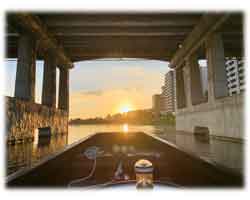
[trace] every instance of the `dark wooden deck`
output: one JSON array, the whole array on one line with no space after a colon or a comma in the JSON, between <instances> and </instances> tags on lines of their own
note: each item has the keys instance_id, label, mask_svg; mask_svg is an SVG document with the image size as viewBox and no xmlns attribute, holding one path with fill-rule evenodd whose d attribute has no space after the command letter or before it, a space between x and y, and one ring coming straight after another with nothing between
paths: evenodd
<instances>
[{"instance_id":1,"label":"dark wooden deck","mask_svg":"<svg viewBox=\"0 0 250 200\"><path fill-rule=\"evenodd\" d=\"M7 186L10 187L66 187L72 180L87 176L90 172L93 164L93 160L88 160L83 153L85 149L91 146L99 146L105 152L102 156L97 158L97 162L96 169L92 177L86 181L83 185L89 186L95 184L100 184L108 182L112 180L119 161L123 159L124 169L125 173L129 175L130 179L135 179L134 170L134 164L137 160L142 158L150 160L154 166L154 179L158 181L169 181L178 185L186 187L204 187L208 186L213 187L239 187L243 186L243 180L242 176L233 173L227 170L220 168L182 151L172 145L157 139L147 134L138 132L134 133L119 133L99 133L94 135L82 142L75 145L54 157L21 175L16 174L8 177ZM113 148L115 144L117 145L129 147L133 146L136 152L158 153L160 157L152 155L142 155L130 156L120 153L114 153Z\"/></svg>"}]
</instances>

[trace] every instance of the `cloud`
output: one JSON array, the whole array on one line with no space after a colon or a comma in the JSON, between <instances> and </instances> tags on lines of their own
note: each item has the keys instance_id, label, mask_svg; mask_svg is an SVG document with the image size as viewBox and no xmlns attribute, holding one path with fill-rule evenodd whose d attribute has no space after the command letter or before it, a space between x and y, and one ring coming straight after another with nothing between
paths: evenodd
<instances>
[{"instance_id":1,"label":"cloud","mask_svg":"<svg viewBox=\"0 0 250 200\"><path fill-rule=\"evenodd\" d=\"M126 87L125 88L113 89L92 90L80 92L81 96L88 97L99 97L111 94L114 94L133 93L142 91L143 88L137 87L130 88Z\"/></svg>"},{"instance_id":2,"label":"cloud","mask_svg":"<svg viewBox=\"0 0 250 200\"><path fill-rule=\"evenodd\" d=\"M103 92L102 90L94 90L92 91L85 91L81 93L82 95L89 96L100 96L104 93Z\"/></svg>"}]
</instances>

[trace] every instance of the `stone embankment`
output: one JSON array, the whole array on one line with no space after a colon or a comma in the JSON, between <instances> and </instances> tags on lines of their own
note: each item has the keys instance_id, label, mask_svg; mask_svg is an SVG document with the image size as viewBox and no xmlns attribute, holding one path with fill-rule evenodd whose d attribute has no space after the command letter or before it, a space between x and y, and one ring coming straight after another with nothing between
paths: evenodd
<instances>
[{"instance_id":1,"label":"stone embankment","mask_svg":"<svg viewBox=\"0 0 250 200\"><path fill-rule=\"evenodd\" d=\"M5 97L6 121L6 139L8 144L23 143L21 142L33 141L35 129L39 129L44 130L44 128L50 129L51 135L59 134L63 134L67 133L68 127L68 112L64 110L50 108L44 105L39 104L22 100L12 97Z\"/></svg>"}]
</instances>

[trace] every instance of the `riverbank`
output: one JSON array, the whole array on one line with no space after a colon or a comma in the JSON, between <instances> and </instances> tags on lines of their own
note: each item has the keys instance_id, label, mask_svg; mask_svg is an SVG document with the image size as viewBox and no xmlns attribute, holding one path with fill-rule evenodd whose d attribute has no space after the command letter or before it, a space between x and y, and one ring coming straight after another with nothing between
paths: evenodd
<instances>
[{"instance_id":1,"label":"riverbank","mask_svg":"<svg viewBox=\"0 0 250 200\"><path fill-rule=\"evenodd\" d=\"M73 125L80 125L111 124L117 125L121 124L142 125L158 125L175 126L175 117L174 115L170 113L162 115L154 115L154 113L150 110L134 110L136 111L132 111L125 113L121 113L110 115L105 116L107 117L100 117L81 119L82 118L70 119L68 124Z\"/></svg>"}]
</instances>

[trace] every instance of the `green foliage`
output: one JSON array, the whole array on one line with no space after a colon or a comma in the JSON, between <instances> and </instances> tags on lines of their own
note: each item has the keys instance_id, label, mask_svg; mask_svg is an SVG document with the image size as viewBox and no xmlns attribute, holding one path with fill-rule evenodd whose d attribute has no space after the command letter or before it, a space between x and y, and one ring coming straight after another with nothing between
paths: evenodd
<instances>
[{"instance_id":1,"label":"green foliage","mask_svg":"<svg viewBox=\"0 0 250 200\"><path fill-rule=\"evenodd\" d=\"M175 125L175 116L171 113L169 113L165 115L161 115L157 121L156 122L157 124L164 125Z\"/></svg>"},{"instance_id":2,"label":"green foliage","mask_svg":"<svg viewBox=\"0 0 250 200\"><path fill-rule=\"evenodd\" d=\"M72 124L116 124L127 123L131 124L150 125L169 125L174 126L175 124L175 116L171 113L164 115L156 116L152 113L151 109L146 109L144 110L139 110L131 111L127 113L122 113L124 114L119 113L111 115L109 113L105 118L95 117L97 118L79 119L71 119L69 123Z\"/></svg>"}]
</instances>

